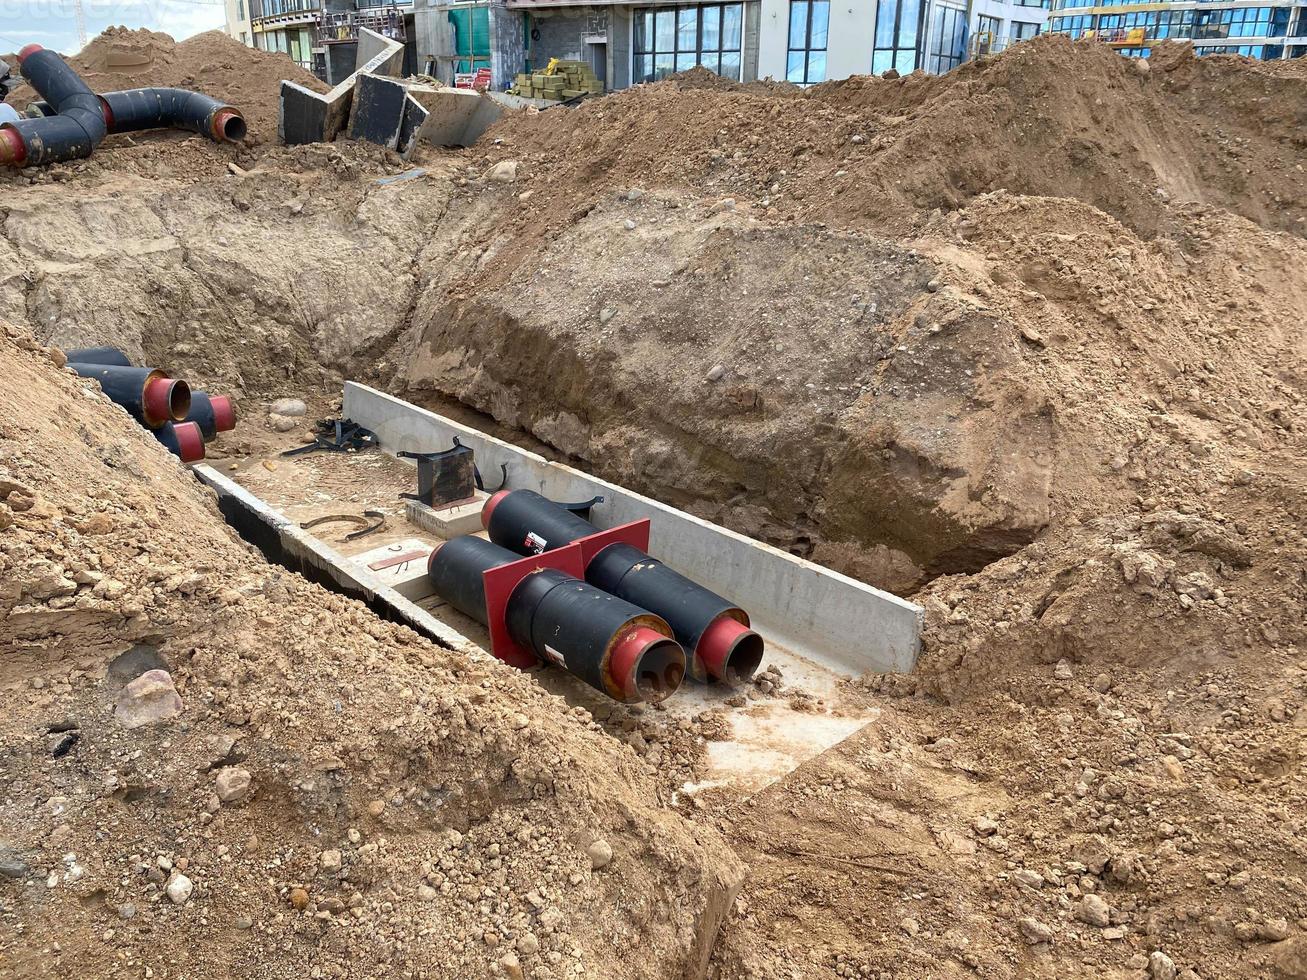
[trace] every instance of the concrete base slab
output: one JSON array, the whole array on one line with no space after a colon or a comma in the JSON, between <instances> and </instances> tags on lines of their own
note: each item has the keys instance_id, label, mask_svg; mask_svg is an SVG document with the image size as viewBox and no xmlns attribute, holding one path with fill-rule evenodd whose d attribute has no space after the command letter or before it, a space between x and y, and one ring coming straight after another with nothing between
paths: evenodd
<instances>
[{"instance_id":1,"label":"concrete base slab","mask_svg":"<svg viewBox=\"0 0 1307 980\"><path fill-rule=\"evenodd\" d=\"M419 501L413 500L406 501L406 517L412 523L445 539L476 533L482 531L481 514L485 502L490 495L482 491L476 491L474 501L437 510Z\"/></svg>"},{"instance_id":2,"label":"concrete base slab","mask_svg":"<svg viewBox=\"0 0 1307 980\"><path fill-rule=\"evenodd\" d=\"M399 594L411 600L418 600L430 595L432 590L426 576L427 560L435 543L415 538L408 538L350 557L348 561L365 570L379 581Z\"/></svg>"}]
</instances>

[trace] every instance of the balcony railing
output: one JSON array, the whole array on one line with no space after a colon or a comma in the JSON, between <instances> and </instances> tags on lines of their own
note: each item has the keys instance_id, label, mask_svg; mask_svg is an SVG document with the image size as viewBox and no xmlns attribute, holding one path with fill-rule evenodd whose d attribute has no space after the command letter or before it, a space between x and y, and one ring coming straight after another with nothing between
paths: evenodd
<instances>
[{"instance_id":1,"label":"balcony railing","mask_svg":"<svg viewBox=\"0 0 1307 980\"><path fill-rule=\"evenodd\" d=\"M316 16L321 6L320 0L250 0L249 10L251 21L257 21L274 17L281 17L299 14Z\"/></svg>"},{"instance_id":2,"label":"balcony railing","mask_svg":"<svg viewBox=\"0 0 1307 980\"><path fill-rule=\"evenodd\" d=\"M315 28L315 46L357 40L359 28L366 28L391 39L405 41L406 33L404 11L396 5L363 7L359 10L337 13L321 13Z\"/></svg>"}]
</instances>

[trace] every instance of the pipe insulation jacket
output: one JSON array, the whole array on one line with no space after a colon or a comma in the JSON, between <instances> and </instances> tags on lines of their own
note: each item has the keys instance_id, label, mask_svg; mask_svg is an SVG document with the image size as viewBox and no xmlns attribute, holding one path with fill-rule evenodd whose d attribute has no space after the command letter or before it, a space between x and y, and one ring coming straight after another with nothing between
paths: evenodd
<instances>
[{"instance_id":1,"label":"pipe insulation jacket","mask_svg":"<svg viewBox=\"0 0 1307 980\"><path fill-rule=\"evenodd\" d=\"M57 115L41 119L24 119L0 126L0 164L34 166L88 157L108 133L103 107L99 98L59 55L38 45L28 45L18 53L22 75L56 111Z\"/></svg>"},{"instance_id":2,"label":"pipe insulation jacket","mask_svg":"<svg viewBox=\"0 0 1307 980\"><path fill-rule=\"evenodd\" d=\"M153 87L104 93L100 96L109 133L115 134L161 128L175 128L193 131L218 142L240 142L247 132L244 118L236 108L198 92L177 88ZM48 101L29 103L28 112L39 117L55 116L55 110Z\"/></svg>"},{"instance_id":3,"label":"pipe insulation jacket","mask_svg":"<svg viewBox=\"0 0 1307 980\"><path fill-rule=\"evenodd\" d=\"M131 360L121 349L108 346L83 348L66 351L65 355L68 362L74 362L128 367L132 366Z\"/></svg>"},{"instance_id":4,"label":"pipe insulation jacket","mask_svg":"<svg viewBox=\"0 0 1307 980\"><path fill-rule=\"evenodd\" d=\"M660 617L556 569L541 568L529 573L512 589L505 608L504 622L514 641L534 651L541 660L559 665L591 686L622 702L662 701L677 689L685 673L685 652L671 636L671 627ZM457 610L484 625L489 625L483 572L521 560L518 555L485 539L469 535L448 540L433 551L428 562L428 577L435 592Z\"/></svg>"},{"instance_id":5,"label":"pipe insulation jacket","mask_svg":"<svg viewBox=\"0 0 1307 980\"><path fill-rule=\"evenodd\" d=\"M586 582L665 619L686 651L694 657L693 672L701 680L709 676L732 684L749 679L761 665L764 649L762 637L751 629L748 614L735 604L677 572L635 547L621 543L608 545L596 554L585 571ZM482 520L491 541L524 555L560 548L597 532L595 525L531 490L514 490L495 493L482 510Z\"/></svg>"},{"instance_id":6,"label":"pipe insulation jacket","mask_svg":"<svg viewBox=\"0 0 1307 980\"><path fill-rule=\"evenodd\" d=\"M190 409L191 397L189 386L185 381L170 379L161 371L155 369L75 362L71 361L67 363L80 377L97 379L106 395L148 428L157 429L169 421L180 422L185 420Z\"/></svg>"}]
</instances>

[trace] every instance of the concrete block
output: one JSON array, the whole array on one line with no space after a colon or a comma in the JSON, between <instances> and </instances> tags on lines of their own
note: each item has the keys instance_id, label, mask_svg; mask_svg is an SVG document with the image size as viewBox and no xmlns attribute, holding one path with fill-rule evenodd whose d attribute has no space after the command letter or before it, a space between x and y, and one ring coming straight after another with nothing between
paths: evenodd
<instances>
[{"instance_id":1,"label":"concrete block","mask_svg":"<svg viewBox=\"0 0 1307 980\"><path fill-rule=\"evenodd\" d=\"M429 114L427 109L409 93L406 97L397 148L404 159L408 159L419 144L418 133Z\"/></svg>"},{"instance_id":2,"label":"concrete block","mask_svg":"<svg viewBox=\"0 0 1307 980\"><path fill-rule=\"evenodd\" d=\"M437 146L471 146L500 116L504 108L498 101L468 89L414 87L410 89L411 95L422 104L428 114L417 134L420 139Z\"/></svg>"},{"instance_id":3,"label":"concrete block","mask_svg":"<svg viewBox=\"0 0 1307 980\"><path fill-rule=\"evenodd\" d=\"M410 522L447 540L456 537L482 531L481 513L489 494L476 490L474 501L436 510L418 501L410 500L406 502L406 516Z\"/></svg>"},{"instance_id":4,"label":"concrete block","mask_svg":"<svg viewBox=\"0 0 1307 980\"><path fill-rule=\"evenodd\" d=\"M410 538L399 542L382 546L359 555L351 556L348 560L357 568L368 573L405 598L416 601L431 595L433 591L426 574L427 562L433 545L420 539Z\"/></svg>"},{"instance_id":5,"label":"concrete block","mask_svg":"<svg viewBox=\"0 0 1307 980\"><path fill-rule=\"evenodd\" d=\"M405 85L394 80L369 74L361 74L356 81L349 130L350 139L365 140L392 149L397 149L406 111L406 104L409 100Z\"/></svg>"}]
</instances>

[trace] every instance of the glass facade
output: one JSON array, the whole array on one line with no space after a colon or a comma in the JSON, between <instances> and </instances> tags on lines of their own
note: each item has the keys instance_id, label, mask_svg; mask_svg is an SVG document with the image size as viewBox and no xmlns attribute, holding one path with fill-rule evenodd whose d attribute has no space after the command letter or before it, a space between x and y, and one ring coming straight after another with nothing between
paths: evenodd
<instances>
[{"instance_id":1,"label":"glass facade","mask_svg":"<svg viewBox=\"0 0 1307 980\"><path fill-rule=\"evenodd\" d=\"M807 85L824 81L826 72L826 55L829 19L829 0L791 0L788 39L786 80L797 85Z\"/></svg>"},{"instance_id":2,"label":"glass facade","mask_svg":"<svg viewBox=\"0 0 1307 980\"><path fill-rule=\"evenodd\" d=\"M965 10L941 5L934 7L930 35L930 44L927 52L926 69L931 73L942 74L959 65L964 58L967 32Z\"/></svg>"},{"instance_id":3,"label":"glass facade","mask_svg":"<svg viewBox=\"0 0 1307 980\"><path fill-rule=\"evenodd\" d=\"M1209 42L1240 41L1245 38L1277 38L1296 37L1302 28L1293 23L1295 10L1304 10L1299 7L1228 7L1219 0L1200 0L1199 8L1139 10L1117 13L1110 10L1129 0L1098 0L1092 12L1080 13L1086 0L1053 0L1053 9L1057 13L1048 24L1048 29L1077 38L1091 31L1099 40L1110 43L1121 54L1136 57L1148 57L1149 43L1167 38L1178 38L1195 43L1195 55L1241 55L1268 60L1285 56L1284 44L1214 44ZM1289 57L1302 57L1303 47L1289 46Z\"/></svg>"},{"instance_id":4,"label":"glass facade","mask_svg":"<svg viewBox=\"0 0 1307 980\"><path fill-rule=\"evenodd\" d=\"M926 8L926 0L880 0L877 6L872 64L872 74L879 75L892 68L904 76L918 68L918 44L922 33Z\"/></svg>"},{"instance_id":5,"label":"glass facade","mask_svg":"<svg viewBox=\"0 0 1307 980\"><path fill-rule=\"evenodd\" d=\"M737 80L741 78L741 58L743 27L743 4L734 3L715 5L637 8L634 15L634 63L633 82L652 82L699 65L725 77ZM824 52L821 66L824 74Z\"/></svg>"},{"instance_id":6,"label":"glass facade","mask_svg":"<svg viewBox=\"0 0 1307 980\"><path fill-rule=\"evenodd\" d=\"M1011 41L1015 42L1035 37L1041 32L1042 25L1038 23L1013 20L1010 24L1010 31L1009 36Z\"/></svg>"}]
</instances>

